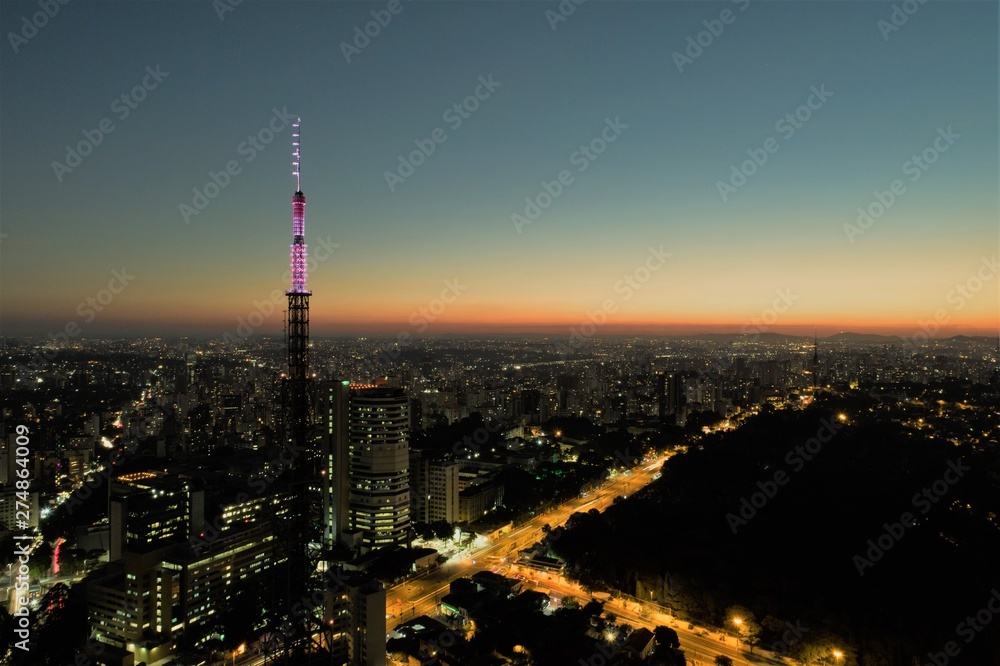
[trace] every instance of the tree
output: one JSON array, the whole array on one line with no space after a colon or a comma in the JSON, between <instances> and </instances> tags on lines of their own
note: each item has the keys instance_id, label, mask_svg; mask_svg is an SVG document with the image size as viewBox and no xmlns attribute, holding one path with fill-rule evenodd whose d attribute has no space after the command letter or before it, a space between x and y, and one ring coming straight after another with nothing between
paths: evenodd
<instances>
[{"instance_id":1,"label":"tree","mask_svg":"<svg viewBox=\"0 0 1000 666\"><path fill-rule=\"evenodd\" d=\"M47 541L42 541L37 548L33 551L29 565L31 572L31 576L41 578L51 576L51 565L54 551L52 545Z\"/></svg>"},{"instance_id":2,"label":"tree","mask_svg":"<svg viewBox=\"0 0 1000 666\"><path fill-rule=\"evenodd\" d=\"M604 604L596 599L592 599L583 607L582 611L587 618L597 617L602 613Z\"/></svg>"},{"instance_id":3,"label":"tree","mask_svg":"<svg viewBox=\"0 0 1000 666\"><path fill-rule=\"evenodd\" d=\"M801 641L792 645L788 652L788 656L804 663L829 664L839 666L853 666L857 663L856 650L841 639L826 631L816 631L803 637ZM835 656L839 653L840 657Z\"/></svg>"},{"instance_id":4,"label":"tree","mask_svg":"<svg viewBox=\"0 0 1000 666\"><path fill-rule=\"evenodd\" d=\"M17 627L17 620L8 613L6 604L0 604L0 663L6 664L11 663L12 656L13 644L18 638L14 631Z\"/></svg>"},{"instance_id":5,"label":"tree","mask_svg":"<svg viewBox=\"0 0 1000 666\"><path fill-rule=\"evenodd\" d=\"M434 531L430 525L426 523L418 521L411 523L411 528L416 536L424 540L430 540L434 538Z\"/></svg>"},{"instance_id":6,"label":"tree","mask_svg":"<svg viewBox=\"0 0 1000 666\"><path fill-rule=\"evenodd\" d=\"M739 605L735 605L726 609L725 614L725 623L736 631L737 635L748 647L751 654L753 653L753 648L759 644L760 640L761 626L756 620L754 615L750 610L743 606Z\"/></svg>"},{"instance_id":7,"label":"tree","mask_svg":"<svg viewBox=\"0 0 1000 666\"><path fill-rule=\"evenodd\" d=\"M430 527L433 531L435 537L441 540L445 540L451 538L454 533L454 527L449 523L440 519L430 524Z\"/></svg>"},{"instance_id":8,"label":"tree","mask_svg":"<svg viewBox=\"0 0 1000 666\"><path fill-rule=\"evenodd\" d=\"M86 607L82 604L69 604L70 588L62 583L57 583L45 595L40 602L38 612L34 615L35 622L32 632L32 642L31 651L37 661L31 663L58 665L71 663L76 653L76 647L86 639Z\"/></svg>"},{"instance_id":9,"label":"tree","mask_svg":"<svg viewBox=\"0 0 1000 666\"><path fill-rule=\"evenodd\" d=\"M61 574L75 574L85 566L86 558L86 551L78 548L64 548L60 550L60 556L59 561Z\"/></svg>"},{"instance_id":10,"label":"tree","mask_svg":"<svg viewBox=\"0 0 1000 666\"><path fill-rule=\"evenodd\" d=\"M667 648L678 648L680 645L678 634L673 628L661 625L656 627L654 630L654 634L657 646Z\"/></svg>"},{"instance_id":11,"label":"tree","mask_svg":"<svg viewBox=\"0 0 1000 666\"><path fill-rule=\"evenodd\" d=\"M719 655L715 657L714 662L716 666L733 666L734 664L732 658L723 655Z\"/></svg>"},{"instance_id":12,"label":"tree","mask_svg":"<svg viewBox=\"0 0 1000 666\"><path fill-rule=\"evenodd\" d=\"M702 411L694 411L688 414L685 427L688 432L699 432L703 427L716 425L724 419L713 411L707 410Z\"/></svg>"}]
</instances>

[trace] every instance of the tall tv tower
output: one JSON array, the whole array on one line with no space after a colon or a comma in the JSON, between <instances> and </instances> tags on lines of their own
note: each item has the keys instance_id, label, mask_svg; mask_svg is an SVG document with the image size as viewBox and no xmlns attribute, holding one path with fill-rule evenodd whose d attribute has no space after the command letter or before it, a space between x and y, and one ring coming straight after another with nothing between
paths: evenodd
<instances>
[{"instance_id":1,"label":"tall tv tower","mask_svg":"<svg viewBox=\"0 0 1000 666\"><path fill-rule=\"evenodd\" d=\"M292 224L293 238L290 248L290 268L291 286L286 292L288 299L287 324L287 354L288 374L283 384L284 401L284 437L295 453L286 488L290 495L289 513L281 522L279 536L284 553L286 579L278 607L286 611L309 590L311 574L316 570L310 552L310 545L321 540L313 534L313 516L310 487L316 482L316 452L312 444L309 367L309 302L311 291L307 289L307 246L305 242L305 197L301 189L300 117L293 124L293 174L296 179L296 190L292 198ZM301 652L316 653L316 647L309 647L318 629L311 614L298 618L289 615L288 622L296 629L286 635L287 640L283 646L285 665L292 658L303 664ZM292 649L297 650L295 658L291 653Z\"/></svg>"},{"instance_id":2,"label":"tall tv tower","mask_svg":"<svg viewBox=\"0 0 1000 666\"><path fill-rule=\"evenodd\" d=\"M286 293L288 297L288 323L287 344L288 380L288 410L287 433L294 444L304 447L308 431L309 412L308 385L309 299L311 292L306 288L307 278L307 246L305 242L305 197L301 189L301 159L300 132L301 118L293 122L293 174L296 179L296 191L292 198L292 219L293 241L290 247L290 265L291 287Z\"/></svg>"}]
</instances>

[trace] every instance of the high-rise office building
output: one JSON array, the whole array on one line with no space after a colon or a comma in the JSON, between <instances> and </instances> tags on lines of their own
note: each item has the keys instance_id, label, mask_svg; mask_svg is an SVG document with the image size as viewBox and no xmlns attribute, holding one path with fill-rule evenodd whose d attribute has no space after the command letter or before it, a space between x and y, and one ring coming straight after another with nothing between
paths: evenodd
<instances>
[{"instance_id":1,"label":"high-rise office building","mask_svg":"<svg viewBox=\"0 0 1000 666\"><path fill-rule=\"evenodd\" d=\"M136 662L148 660L152 651L154 661L162 657L164 639L155 637L170 636L179 619L175 616L171 607L165 607L163 601L170 597L167 580L161 575L161 558L167 551L180 546L170 544L144 553L126 551L123 558L112 562L105 568L91 574L84 580L87 596L88 617L91 633L98 642L111 645L134 653L139 657Z\"/></svg>"},{"instance_id":2,"label":"high-rise office building","mask_svg":"<svg viewBox=\"0 0 1000 666\"><path fill-rule=\"evenodd\" d=\"M686 396L686 389L683 377L679 373L673 372L657 374L657 384L659 415L661 422L673 424L683 419L687 401Z\"/></svg>"},{"instance_id":3,"label":"high-rise office building","mask_svg":"<svg viewBox=\"0 0 1000 666\"><path fill-rule=\"evenodd\" d=\"M459 478L460 464L453 460L432 459L426 451L412 449L410 453L410 476L411 520L425 522L445 521L453 524L459 520L459 493L460 487Z\"/></svg>"},{"instance_id":4,"label":"high-rise office building","mask_svg":"<svg viewBox=\"0 0 1000 666\"><path fill-rule=\"evenodd\" d=\"M386 593L381 584L373 579L348 585L348 595L352 612L349 664L353 666L383 666L386 662L386 624L385 620L386 602Z\"/></svg>"},{"instance_id":5,"label":"high-rise office building","mask_svg":"<svg viewBox=\"0 0 1000 666\"><path fill-rule=\"evenodd\" d=\"M376 388L352 391L350 396L348 426L349 494L349 529L358 536L361 548L366 551L386 546L406 544L410 527L409 458L409 401L402 389Z\"/></svg>"},{"instance_id":6,"label":"high-rise office building","mask_svg":"<svg viewBox=\"0 0 1000 666\"><path fill-rule=\"evenodd\" d=\"M138 472L117 477L111 487L110 513L110 543L109 560L114 561L124 557L125 551L144 552L157 549L168 543L185 541L196 534L204 522L204 493L189 481L176 476L153 472Z\"/></svg>"},{"instance_id":7,"label":"high-rise office building","mask_svg":"<svg viewBox=\"0 0 1000 666\"><path fill-rule=\"evenodd\" d=\"M321 439L322 515L324 545L329 549L343 540L344 535L349 529L349 482L348 427L350 396L349 381L324 381L320 388L320 412L323 426Z\"/></svg>"},{"instance_id":8,"label":"high-rise office building","mask_svg":"<svg viewBox=\"0 0 1000 666\"><path fill-rule=\"evenodd\" d=\"M227 533L195 549L189 543L169 544L143 552L127 550L122 559L89 576L86 581L89 625L96 640L135 653L135 663L159 661L171 655L171 641L178 633L209 626L240 592L260 591L274 559L274 536L269 525L265 523Z\"/></svg>"},{"instance_id":9,"label":"high-rise office building","mask_svg":"<svg viewBox=\"0 0 1000 666\"><path fill-rule=\"evenodd\" d=\"M324 611L324 620L332 629L328 646L331 658L329 663L351 666L386 666L386 593L381 583L363 574L357 573L347 574L339 569L335 575L344 580L328 589Z\"/></svg>"}]
</instances>

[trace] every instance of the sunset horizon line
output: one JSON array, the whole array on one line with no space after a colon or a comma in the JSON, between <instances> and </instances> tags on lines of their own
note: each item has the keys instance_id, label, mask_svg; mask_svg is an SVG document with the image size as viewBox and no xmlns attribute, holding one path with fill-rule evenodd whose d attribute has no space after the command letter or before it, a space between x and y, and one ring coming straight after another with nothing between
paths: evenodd
<instances>
[{"instance_id":1,"label":"sunset horizon line","mask_svg":"<svg viewBox=\"0 0 1000 666\"><path fill-rule=\"evenodd\" d=\"M1000 337L1000 326L993 328L944 324L935 328L926 320L907 327L900 325L827 324L807 325L763 326L751 324L632 324L626 323L597 326L585 319L574 323L532 324L489 324L466 322L424 328L379 322L347 323L331 327L313 322L311 338L317 339L360 338L368 337L425 340L448 337L509 336L566 338L639 337L692 338L702 336L743 336L754 339L777 337L825 339L841 335L872 336L913 340L918 342L963 337L992 339ZM0 337L7 340L38 339L67 342L72 341L122 339L233 339L244 340L284 337L282 329L269 326L265 329L250 326L244 317L226 326L196 325L159 331L151 330L148 322L135 322L135 327L117 322L111 324L119 333L99 329L88 332L79 326L58 327L45 331L0 333Z\"/></svg>"}]
</instances>

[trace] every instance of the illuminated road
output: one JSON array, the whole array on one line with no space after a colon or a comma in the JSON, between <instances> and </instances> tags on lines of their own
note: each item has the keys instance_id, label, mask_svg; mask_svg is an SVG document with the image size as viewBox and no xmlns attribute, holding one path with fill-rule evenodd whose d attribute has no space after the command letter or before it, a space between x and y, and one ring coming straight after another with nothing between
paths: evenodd
<instances>
[{"instance_id":1,"label":"illuminated road","mask_svg":"<svg viewBox=\"0 0 1000 666\"><path fill-rule=\"evenodd\" d=\"M723 642L718 634L697 626L687 630L688 622L678 620L654 605L613 598L604 603L605 610L615 615L617 619L636 627L645 627L652 630L657 626L670 626L677 631L681 646L688 661L696 666L707 666L714 663L715 656L724 655L732 658L737 665L748 663L746 651L738 650L733 636L727 636ZM514 566L512 570L524 575L528 586L545 591L553 597L573 597L583 604L592 596L581 589L579 585L558 574L537 572L527 568ZM754 655L754 663L775 664L786 664L783 660L768 658L767 653L757 649Z\"/></svg>"},{"instance_id":2,"label":"illuminated road","mask_svg":"<svg viewBox=\"0 0 1000 666\"><path fill-rule=\"evenodd\" d=\"M619 474L586 497L577 497L529 521L505 535L473 552L470 557L448 562L438 569L421 575L387 590L387 630L391 631L396 625L420 615L435 615L440 598L448 593L450 583L457 578L470 576L480 570L501 568L500 573L520 573L525 577L527 586L548 590L555 597L573 596L584 604L592 595L558 574L541 572L511 564L520 550L532 545L543 538L542 526L546 524L553 528L564 524L573 513L592 509L605 510L617 496L631 494L650 483L670 454L642 462L628 474ZM727 636L723 642L720 634L697 626L689 630L687 621L680 621L666 613L659 606L610 598L604 608L634 627L643 626L651 630L660 625L670 626L676 630L689 662L696 666L711 666L716 655L730 656L738 666L749 663L746 652L737 648L734 636ZM786 664L783 660L771 658L759 649L754 654L755 663Z\"/></svg>"},{"instance_id":3,"label":"illuminated road","mask_svg":"<svg viewBox=\"0 0 1000 666\"><path fill-rule=\"evenodd\" d=\"M424 574L387 590L387 631L403 622L422 614L433 615L441 598L448 593L450 583L457 578L470 576L475 572L495 566L504 557L516 557L517 552L541 540L544 535L542 527L547 524L553 528L564 524L573 513L595 509L602 511L618 496L631 494L648 484L671 453L652 459L647 459L625 474L619 474L585 497L576 497L528 521L511 532L476 550L468 557L446 563L436 570Z\"/></svg>"}]
</instances>

